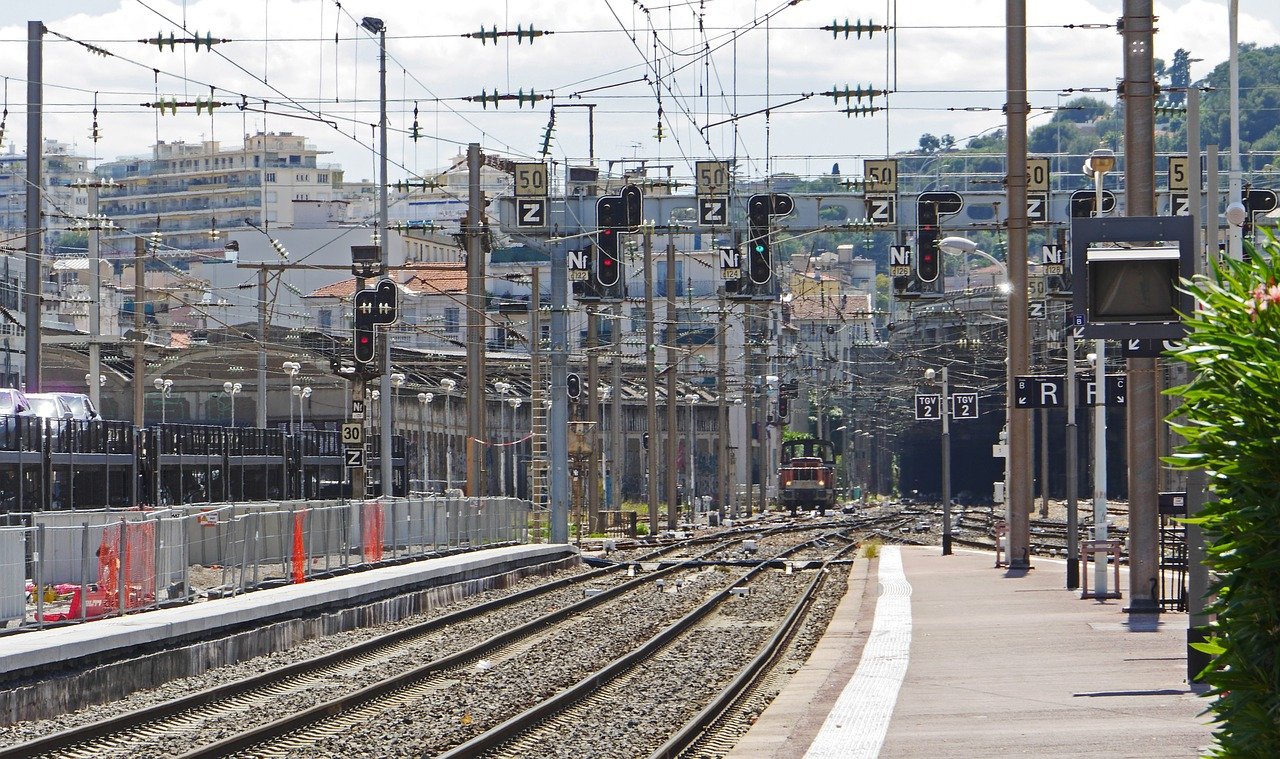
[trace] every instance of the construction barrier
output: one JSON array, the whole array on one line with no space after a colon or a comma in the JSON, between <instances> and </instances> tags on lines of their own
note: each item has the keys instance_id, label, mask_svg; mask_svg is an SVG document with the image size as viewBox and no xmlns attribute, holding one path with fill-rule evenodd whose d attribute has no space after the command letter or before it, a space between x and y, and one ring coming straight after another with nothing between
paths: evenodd
<instances>
[{"instance_id":1,"label":"construction barrier","mask_svg":"<svg viewBox=\"0 0 1280 759\"><path fill-rule=\"evenodd\" d=\"M0 528L0 627L31 626L75 622L306 581L364 565L429 557L454 547L527 542L531 503L513 498L473 498L433 496L356 501L289 501L213 504L146 511L130 510L59 511L23 515L29 524Z\"/></svg>"}]
</instances>

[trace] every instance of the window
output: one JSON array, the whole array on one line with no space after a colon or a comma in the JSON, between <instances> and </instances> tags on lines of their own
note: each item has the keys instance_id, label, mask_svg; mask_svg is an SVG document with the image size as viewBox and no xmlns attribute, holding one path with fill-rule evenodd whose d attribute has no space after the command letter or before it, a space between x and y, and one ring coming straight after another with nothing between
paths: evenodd
<instances>
[{"instance_id":1,"label":"window","mask_svg":"<svg viewBox=\"0 0 1280 759\"><path fill-rule=\"evenodd\" d=\"M322 309L318 311L318 327L321 332L329 332L332 328L332 311L329 309Z\"/></svg>"},{"instance_id":2,"label":"window","mask_svg":"<svg viewBox=\"0 0 1280 759\"><path fill-rule=\"evenodd\" d=\"M276 182L276 172L268 172L264 174L264 181L267 182L272 182L272 183Z\"/></svg>"},{"instance_id":3,"label":"window","mask_svg":"<svg viewBox=\"0 0 1280 759\"><path fill-rule=\"evenodd\" d=\"M444 309L444 329L445 333L455 335L458 333L460 324L460 307L448 307Z\"/></svg>"},{"instance_id":4,"label":"window","mask_svg":"<svg viewBox=\"0 0 1280 759\"><path fill-rule=\"evenodd\" d=\"M317 184L328 184L330 180L329 179L329 174L325 173L317 173Z\"/></svg>"}]
</instances>

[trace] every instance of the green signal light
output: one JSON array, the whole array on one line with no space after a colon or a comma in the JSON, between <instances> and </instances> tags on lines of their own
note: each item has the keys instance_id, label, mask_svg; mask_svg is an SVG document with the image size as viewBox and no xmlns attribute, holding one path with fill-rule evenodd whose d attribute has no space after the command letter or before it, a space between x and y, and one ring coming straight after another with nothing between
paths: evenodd
<instances>
[{"instance_id":1,"label":"green signal light","mask_svg":"<svg viewBox=\"0 0 1280 759\"><path fill-rule=\"evenodd\" d=\"M760 253L764 253L765 249L763 245L756 245L755 248L755 252Z\"/></svg>"}]
</instances>

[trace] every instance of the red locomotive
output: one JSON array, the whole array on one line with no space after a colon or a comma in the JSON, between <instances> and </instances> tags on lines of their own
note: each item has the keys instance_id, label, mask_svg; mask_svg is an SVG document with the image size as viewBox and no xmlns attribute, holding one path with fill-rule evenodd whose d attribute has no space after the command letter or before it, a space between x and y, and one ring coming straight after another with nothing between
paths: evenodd
<instances>
[{"instance_id":1,"label":"red locomotive","mask_svg":"<svg viewBox=\"0 0 1280 759\"><path fill-rule=\"evenodd\" d=\"M781 466L779 472L779 494L782 505L794 516L798 508L816 508L820 515L824 515L826 509L835 507L835 447L830 441L809 437L783 441L781 452Z\"/></svg>"}]
</instances>

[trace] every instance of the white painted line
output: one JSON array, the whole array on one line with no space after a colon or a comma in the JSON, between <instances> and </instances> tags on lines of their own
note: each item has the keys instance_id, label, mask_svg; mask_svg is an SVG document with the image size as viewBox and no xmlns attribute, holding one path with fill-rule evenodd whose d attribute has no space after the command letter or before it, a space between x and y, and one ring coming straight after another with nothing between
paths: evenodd
<instances>
[{"instance_id":1,"label":"white painted line","mask_svg":"<svg viewBox=\"0 0 1280 759\"><path fill-rule=\"evenodd\" d=\"M905 578L899 546L883 546L880 553L878 578L882 591L877 603L872 629L855 673L840 695L806 754L804 759L874 759L880 752L908 665L911 639L911 587Z\"/></svg>"}]
</instances>

